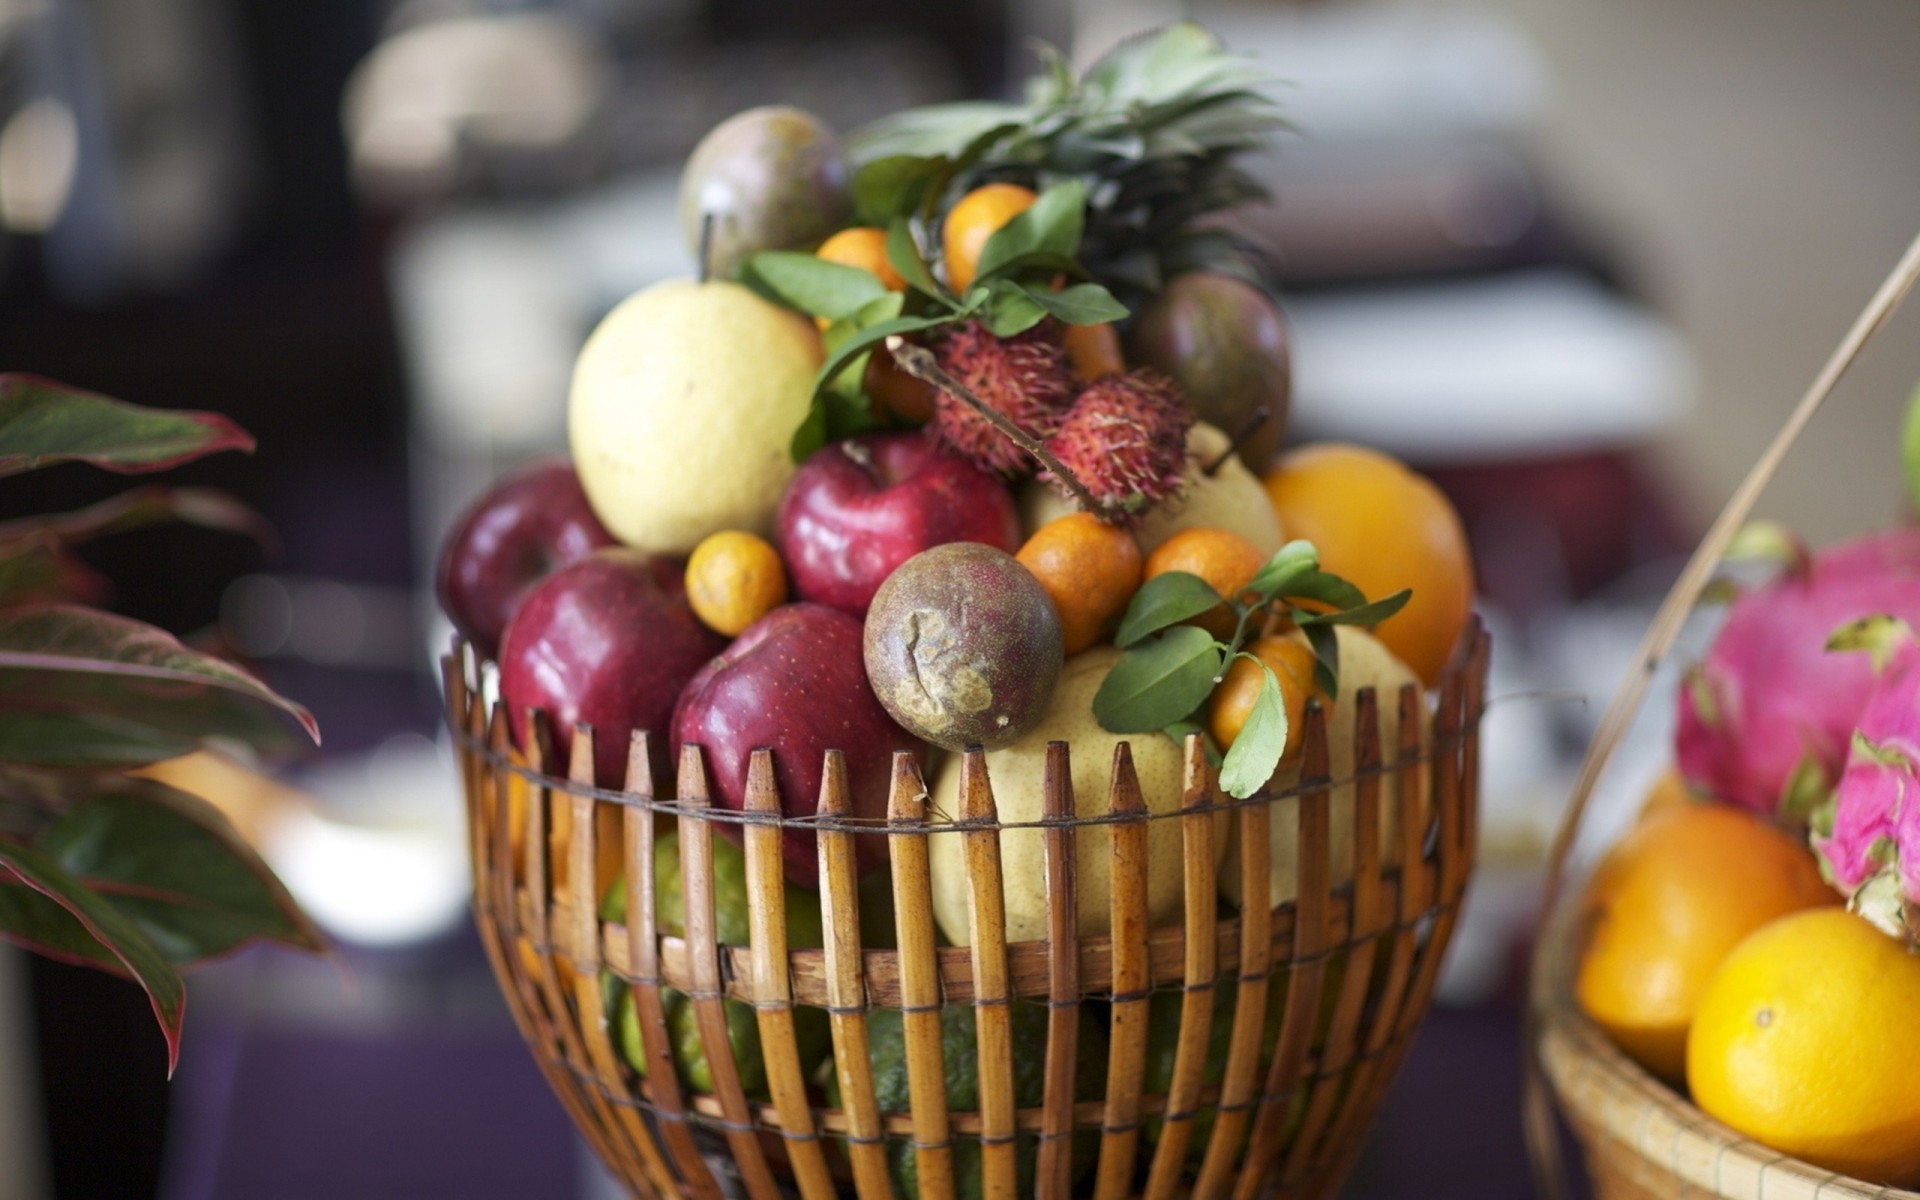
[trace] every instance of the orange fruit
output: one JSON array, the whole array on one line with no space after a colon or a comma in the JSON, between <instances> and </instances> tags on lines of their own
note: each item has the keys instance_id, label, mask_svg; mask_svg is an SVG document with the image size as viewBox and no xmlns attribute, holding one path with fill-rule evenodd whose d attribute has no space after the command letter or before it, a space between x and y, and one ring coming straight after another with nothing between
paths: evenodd
<instances>
[{"instance_id":1,"label":"orange fruit","mask_svg":"<svg viewBox=\"0 0 1920 1200\"><path fill-rule=\"evenodd\" d=\"M885 346L877 346L871 351L861 384L868 397L874 415L881 419L912 426L924 425L933 418L938 391L934 386L900 368Z\"/></svg>"},{"instance_id":2,"label":"orange fruit","mask_svg":"<svg viewBox=\"0 0 1920 1200\"><path fill-rule=\"evenodd\" d=\"M1111 322L1091 325L1067 325L1061 337L1072 373L1079 382L1087 383L1106 375L1123 373L1126 369L1119 337Z\"/></svg>"},{"instance_id":3,"label":"orange fruit","mask_svg":"<svg viewBox=\"0 0 1920 1200\"><path fill-rule=\"evenodd\" d=\"M816 257L827 261L863 269L874 275L889 291L906 291L906 283L889 262L886 250L887 232L877 227L853 226L835 233L816 249Z\"/></svg>"},{"instance_id":4,"label":"orange fruit","mask_svg":"<svg viewBox=\"0 0 1920 1200\"><path fill-rule=\"evenodd\" d=\"M1374 629L1377 637L1428 684L1434 683L1451 658L1468 619L1474 596L1473 569L1465 532L1453 506L1433 483L1386 454L1349 444L1327 443L1305 446L1285 454L1264 477L1265 487L1288 537L1310 540L1318 549L1323 569L1353 582L1371 601L1408 587L1413 591L1407 606Z\"/></svg>"},{"instance_id":5,"label":"orange fruit","mask_svg":"<svg viewBox=\"0 0 1920 1200\"><path fill-rule=\"evenodd\" d=\"M1223 597L1236 598L1265 563L1265 557L1245 538L1225 530L1207 527L1194 527L1181 530L1156 547L1145 561L1145 579L1176 571L1189 572L1206 581ZM1223 604L1191 621L1223 639L1230 637L1234 631L1235 617Z\"/></svg>"},{"instance_id":6,"label":"orange fruit","mask_svg":"<svg viewBox=\"0 0 1920 1200\"><path fill-rule=\"evenodd\" d=\"M1053 602L1063 629L1064 653L1071 656L1111 636L1142 578L1142 555L1131 533L1083 512L1075 512L1041 526L1019 550L1015 558L1036 577Z\"/></svg>"},{"instance_id":7,"label":"orange fruit","mask_svg":"<svg viewBox=\"0 0 1920 1200\"><path fill-rule=\"evenodd\" d=\"M1920 1184L1920 1091L1913 1074L1920 1052L1920 958L1857 914L1830 908L1784 916L1744 939L1726 958L1702 997L1687 1049L1687 1077L1696 1103L1719 1121L1776 1150L1855 1179L1899 1186Z\"/></svg>"},{"instance_id":8,"label":"orange fruit","mask_svg":"<svg viewBox=\"0 0 1920 1200\"><path fill-rule=\"evenodd\" d=\"M1288 732L1281 763L1289 763L1298 753L1302 744L1302 724L1308 699L1315 693L1314 655L1305 641L1295 636L1277 635L1257 638L1244 648L1272 670L1277 680L1288 722ZM1207 708L1209 731L1222 751L1232 747L1262 691L1264 673L1257 664L1236 657L1209 698Z\"/></svg>"},{"instance_id":9,"label":"orange fruit","mask_svg":"<svg viewBox=\"0 0 1920 1200\"><path fill-rule=\"evenodd\" d=\"M1746 811L1722 805L1671 806L1648 814L1607 854L1586 887L1582 910L1582 944L1574 992L1581 1009L1641 1065L1677 1084L1685 1073L1687 1032L1708 981L1725 956L1748 934L1786 913L1839 901L1822 879L1814 856L1804 843Z\"/></svg>"},{"instance_id":10,"label":"orange fruit","mask_svg":"<svg viewBox=\"0 0 1920 1200\"><path fill-rule=\"evenodd\" d=\"M1677 768L1670 768L1657 779L1643 800L1637 819L1643 820L1652 814L1670 808L1685 807L1704 802L1691 791Z\"/></svg>"},{"instance_id":11,"label":"orange fruit","mask_svg":"<svg viewBox=\"0 0 1920 1200\"><path fill-rule=\"evenodd\" d=\"M787 585L778 551L764 539L745 531L729 530L709 535L696 546L688 561L685 576L687 596L696 616L716 632L735 637L787 598Z\"/></svg>"},{"instance_id":12,"label":"orange fruit","mask_svg":"<svg viewBox=\"0 0 1920 1200\"><path fill-rule=\"evenodd\" d=\"M1008 183L991 183L968 192L947 212L942 231L942 253L948 283L955 291L964 293L974 280L980 256L987 242L995 232L1035 203L1037 196L1031 189Z\"/></svg>"}]
</instances>

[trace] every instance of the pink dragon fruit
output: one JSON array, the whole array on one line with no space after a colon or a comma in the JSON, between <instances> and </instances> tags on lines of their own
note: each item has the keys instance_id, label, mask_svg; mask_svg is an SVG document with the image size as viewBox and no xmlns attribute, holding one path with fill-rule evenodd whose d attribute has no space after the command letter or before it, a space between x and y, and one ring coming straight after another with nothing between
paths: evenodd
<instances>
[{"instance_id":1,"label":"pink dragon fruit","mask_svg":"<svg viewBox=\"0 0 1920 1200\"><path fill-rule=\"evenodd\" d=\"M1812 842L1828 878L1849 897L1849 906L1891 934L1920 943L1920 645L1905 622L1873 618L1842 631L1833 641L1837 647L1870 649L1881 670L1852 738L1847 762L1830 802L1814 814Z\"/></svg>"},{"instance_id":2,"label":"pink dragon fruit","mask_svg":"<svg viewBox=\"0 0 1920 1200\"><path fill-rule=\"evenodd\" d=\"M1838 627L1874 614L1889 614L1920 626L1920 529L1894 529L1824 550L1778 580L1740 597L1704 660L1690 671L1680 691L1676 740L1679 768L1692 786L1721 800L1771 814L1810 794L1823 794L1841 774L1854 728L1875 685L1875 672L1865 655L1827 653L1827 636Z\"/></svg>"}]
</instances>

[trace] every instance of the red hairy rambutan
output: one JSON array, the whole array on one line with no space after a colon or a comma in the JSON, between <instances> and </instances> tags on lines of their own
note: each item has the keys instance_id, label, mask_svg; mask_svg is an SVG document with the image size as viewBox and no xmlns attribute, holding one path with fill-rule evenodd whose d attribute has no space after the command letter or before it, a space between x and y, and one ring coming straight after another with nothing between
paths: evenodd
<instances>
[{"instance_id":1,"label":"red hairy rambutan","mask_svg":"<svg viewBox=\"0 0 1920 1200\"><path fill-rule=\"evenodd\" d=\"M997 338L978 321L968 321L952 329L932 348L941 367L981 401L1035 439L1044 441L1055 429L1073 395L1074 382L1063 347L1040 327L1010 338ZM982 467L1011 477L1030 472L1034 466L1027 452L957 396L943 390L937 394L931 429L936 439Z\"/></svg>"},{"instance_id":2,"label":"red hairy rambutan","mask_svg":"<svg viewBox=\"0 0 1920 1200\"><path fill-rule=\"evenodd\" d=\"M1182 492L1185 483L1186 435L1195 417L1170 379L1155 370L1140 368L1121 375L1106 375L1085 387L1066 412L1045 447L1113 515L1108 518L1131 523L1141 518L1155 505Z\"/></svg>"}]
</instances>

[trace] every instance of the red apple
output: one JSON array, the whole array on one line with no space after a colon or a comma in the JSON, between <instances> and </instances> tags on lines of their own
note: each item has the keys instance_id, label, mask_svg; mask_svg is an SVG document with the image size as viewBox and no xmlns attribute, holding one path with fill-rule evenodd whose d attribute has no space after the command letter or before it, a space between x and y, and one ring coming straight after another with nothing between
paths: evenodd
<instances>
[{"instance_id":1,"label":"red apple","mask_svg":"<svg viewBox=\"0 0 1920 1200\"><path fill-rule=\"evenodd\" d=\"M704 747L715 801L731 809L743 809L749 759L755 748L770 747L784 810L791 817L816 813L826 750L844 751L855 816L879 820L886 817L892 754L896 751L924 752L921 743L893 722L870 688L863 663L861 620L821 605L801 603L778 607L746 630L686 686L672 717L672 749L676 762L685 744ZM811 830L787 830L782 842L786 877L798 885L818 887L817 837ZM877 834L856 836L856 855L862 870L887 860L887 837ZM723 822L717 828L738 840L739 826Z\"/></svg>"},{"instance_id":2,"label":"red apple","mask_svg":"<svg viewBox=\"0 0 1920 1200\"><path fill-rule=\"evenodd\" d=\"M524 746L529 711L544 710L552 731L556 761L546 764L549 774L566 774L575 723L594 727L596 784L611 788L624 786L631 733L646 729L653 737L656 783L671 776L671 764L665 740L673 707L683 687L725 644L696 618L685 597L682 568L673 560L624 548L602 549L551 574L528 594L508 624L500 652L500 683L516 742Z\"/></svg>"},{"instance_id":3,"label":"red apple","mask_svg":"<svg viewBox=\"0 0 1920 1200\"><path fill-rule=\"evenodd\" d=\"M1020 546L1018 515L1004 482L916 431L866 435L827 444L799 467L782 498L777 518L777 540L799 598L863 616L880 584L904 561L935 545L963 541L984 543L1012 553Z\"/></svg>"},{"instance_id":4,"label":"red apple","mask_svg":"<svg viewBox=\"0 0 1920 1200\"><path fill-rule=\"evenodd\" d=\"M588 504L572 465L564 459L544 459L508 476L474 502L457 521L443 544L436 579L441 605L460 632L489 658L498 652L501 635L517 606L532 587L559 567L615 543Z\"/></svg>"}]
</instances>

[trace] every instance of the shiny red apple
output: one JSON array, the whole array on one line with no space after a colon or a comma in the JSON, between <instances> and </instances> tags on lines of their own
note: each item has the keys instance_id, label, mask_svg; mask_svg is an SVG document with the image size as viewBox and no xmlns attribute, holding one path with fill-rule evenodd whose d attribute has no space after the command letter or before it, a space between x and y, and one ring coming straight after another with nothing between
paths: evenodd
<instances>
[{"instance_id":1,"label":"shiny red apple","mask_svg":"<svg viewBox=\"0 0 1920 1200\"><path fill-rule=\"evenodd\" d=\"M502 633L520 602L532 587L559 567L616 543L589 506L572 465L564 459L547 459L513 473L476 500L460 517L443 543L437 574L437 592L443 608L460 632L487 657L496 655Z\"/></svg>"},{"instance_id":2,"label":"shiny red apple","mask_svg":"<svg viewBox=\"0 0 1920 1200\"><path fill-rule=\"evenodd\" d=\"M799 467L784 493L777 517L778 545L800 599L824 604L858 616L864 614L881 583L904 561L936 545L961 541L985 543L1013 554L1021 544L1018 515L1005 483L917 431L870 434L827 444Z\"/></svg>"},{"instance_id":3,"label":"shiny red apple","mask_svg":"<svg viewBox=\"0 0 1920 1200\"><path fill-rule=\"evenodd\" d=\"M864 668L861 620L838 610L802 602L779 607L748 628L686 686L672 717L672 749L676 762L684 745L697 744L704 748L714 799L727 808L743 809L749 758L756 748L770 747L784 812L791 817L817 813L825 751L838 748L845 754L854 815L884 820L894 751L925 752L922 744L893 721L873 693ZM798 885L818 887L817 837L811 830L785 830L782 847L786 877ZM855 837L856 856L862 870L887 860L887 837L875 834ZM739 826L722 822L717 828L738 840Z\"/></svg>"},{"instance_id":4,"label":"shiny red apple","mask_svg":"<svg viewBox=\"0 0 1920 1200\"><path fill-rule=\"evenodd\" d=\"M516 742L524 748L529 712L544 710L552 733L555 760L546 764L548 774L565 775L576 722L594 727L596 784L610 789L624 786L631 733L646 729L652 736L656 783L672 777L666 742L669 718L681 690L726 643L697 619L686 600L681 566L673 560L624 548L601 549L554 572L530 591L507 626L499 655L500 683Z\"/></svg>"}]
</instances>

